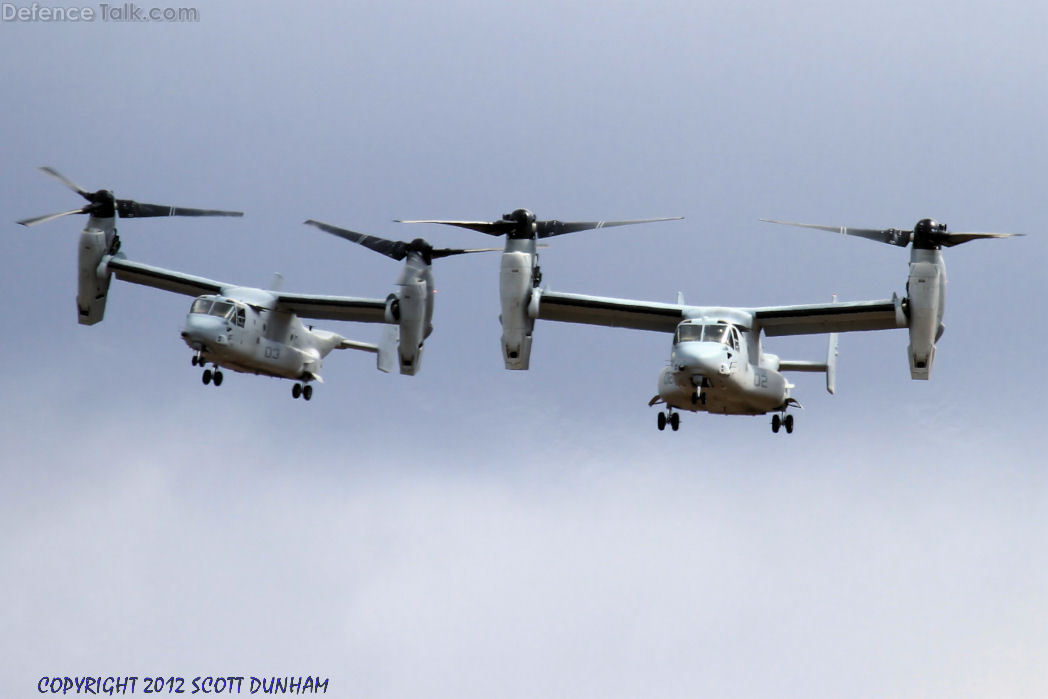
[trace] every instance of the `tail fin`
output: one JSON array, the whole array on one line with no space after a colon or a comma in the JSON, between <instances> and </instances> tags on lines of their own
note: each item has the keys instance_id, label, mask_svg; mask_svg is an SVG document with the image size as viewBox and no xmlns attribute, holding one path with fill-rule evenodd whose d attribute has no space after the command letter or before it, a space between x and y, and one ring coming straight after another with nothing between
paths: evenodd
<instances>
[{"instance_id":1,"label":"tail fin","mask_svg":"<svg viewBox=\"0 0 1048 699\"><path fill-rule=\"evenodd\" d=\"M839 353L838 346L838 333L830 333L829 338L826 365L826 385L827 391L831 394L835 394L836 386L836 371L837 357Z\"/></svg>"},{"instance_id":2,"label":"tail fin","mask_svg":"<svg viewBox=\"0 0 1048 699\"><path fill-rule=\"evenodd\" d=\"M397 357L399 341L399 325L388 324L386 325L378 346L377 368L381 371L387 373L392 372L398 363Z\"/></svg>"},{"instance_id":3,"label":"tail fin","mask_svg":"<svg viewBox=\"0 0 1048 699\"><path fill-rule=\"evenodd\" d=\"M780 360L778 369L782 371L809 372L826 372L826 389L831 394L835 394L836 388L836 370L838 351L838 333L830 333L829 338L826 362Z\"/></svg>"},{"instance_id":4,"label":"tail fin","mask_svg":"<svg viewBox=\"0 0 1048 699\"><path fill-rule=\"evenodd\" d=\"M838 333L831 333L829 336L826 365L826 387L829 394L834 395L836 388L836 360L839 353L838 348ZM836 304L838 297L835 292L832 297L832 302Z\"/></svg>"}]
</instances>

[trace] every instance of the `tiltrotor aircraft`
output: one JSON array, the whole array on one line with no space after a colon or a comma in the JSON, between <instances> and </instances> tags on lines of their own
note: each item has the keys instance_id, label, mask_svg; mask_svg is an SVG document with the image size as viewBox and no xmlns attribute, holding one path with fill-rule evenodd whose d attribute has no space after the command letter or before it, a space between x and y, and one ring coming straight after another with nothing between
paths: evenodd
<instances>
[{"instance_id":1,"label":"tiltrotor aircraft","mask_svg":"<svg viewBox=\"0 0 1048 699\"><path fill-rule=\"evenodd\" d=\"M434 248L421 237L410 241L394 241L345 229L309 218L305 223L347 240L354 242L397 261L404 260L405 264L396 283L397 290L387 297L388 322L397 322L391 329L399 336L398 353L401 373L414 375L420 368L424 340L431 334L435 291L431 265L434 259L463 254L496 250L491 248L464 249Z\"/></svg>"},{"instance_id":2,"label":"tiltrotor aircraft","mask_svg":"<svg viewBox=\"0 0 1048 699\"><path fill-rule=\"evenodd\" d=\"M181 337L194 352L192 365L213 365L202 372L203 384L222 385L222 367L241 372L295 380L291 396L310 400L313 390L311 382L321 382L322 359L335 349L356 349L377 353L379 370L388 371L392 368L395 337L387 333L380 345L351 341L335 333L306 326L301 318L381 323L391 322L387 300L338 296L295 294L280 291L277 284L270 290L246 287L194 276L129 260L120 250L115 218L166 216L242 216L241 212L194 209L152 205L116 198L108 189L90 193L50 168L40 168L84 197L90 204L80 209L18 221L26 227L73 213L90 215L79 239L78 323L92 326L103 319L111 278L196 297L190 308Z\"/></svg>"},{"instance_id":3,"label":"tiltrotor aircraft","mask_svg":"<svg viewBox=\"0 0 1048 699\"><path fill-rule=\"evenodd\" d=\"M657 394L648 404L667 406L657 417L658 429L679 428L679 410L720 414L757 415L772 413L772 430L793 432L794 418L787 410L799 406L783 373L793 371L826 372L828 392L835 393L837 333L907 328L911 340L907 351L912 379L928 380L935 355L935 344L942 333L946 278L941 248L985 238L1009 237L1016 234L982 233L948 233L945 225L925 218L911 230L892 229L880 230L794 224L859 236L901 246L912 245L906 296L870 301L748 308L686 305L680 295L676 304L559 293L540 288L535 241L541 237L602 226L598 224L563 224L553 221L537 221L528 210L519 210L497 222L427 221L464 227L491 234L509 233L501 274L503 345L507 369L528 369L534 320L538 319L668 332L674 335L669 365L659 373ZM770 337L807 334L829 334L826 361L791 361L763 351L760 333ZM634 222L611 222L603 226Z\"/></svg>"}]
</instances>

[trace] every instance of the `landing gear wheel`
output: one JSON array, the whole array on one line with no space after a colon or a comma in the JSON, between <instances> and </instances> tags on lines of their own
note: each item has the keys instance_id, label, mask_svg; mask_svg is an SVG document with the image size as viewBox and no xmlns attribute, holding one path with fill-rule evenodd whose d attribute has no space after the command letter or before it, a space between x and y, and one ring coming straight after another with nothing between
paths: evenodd
<instances>
[{"instance_id":1,"label":"landing gear wheel","mask_svg":"<svg viewBox=\"0 0 1048 699\"><path fill-rule=\"evenodd\" d=\"M221 371L216 370L213 374L213 382L216 387L221 386L223 379L223 375Z\"/></svg>"},{"instance_id":2,"label":"landing gear wheel","mask_svg":"<svg viewBox=\"0 0 1048 699\"><path fill-rule=\"evenodd\" d=\"M202 380L203 384L207 385L211 383L212 377L212 371L209 369L205 369L202 375Z\"/></svg>"},{"instance_id":3,"label":"landing gear wheel","mask_svg":"<svg viewBox=\"0 0 1048 699\"><path fill-rule=\"evenodd\" d=\"M782 424L781 418L778 414L774 414L772 420L771 425L773 433L778 433Z\"/></svg>"},{"instance_id":4,"label":"landing gear wheel","mask_svg":"<svg viewBox=\"0 0 1048 699\"><path fill-rule=\"evenodd\" d=\"M303 388L301 384L296 383L292 389L292 395L293 399L297 399L301 396Z\"/></svg>"},{"instance_id":5,"label":"landing gear wheel","mask_svg":"<svg viewBox=\"0 0 1048 699\"><path fill-rule=\"evenodd\" d=\"M191 364L196 367L198 364L198 357L194 354L191 360Z\"/></svg>"},{"instance_id":6,"label":"landing gear wheel","mask_svg":"<svg viewBox=\"0 0 1048 699\"><path fill-rule=\"evenodd\" d=\"M698 404L700 399L698 390L691 395L691 401L693 405L697 405Z\"/></svg>"},{"instance_id":7,"label":"landing gear wheel","mask_svg":"<svg viewBox=\"0 0 1048 699\"><path fill-rule=\"evenodd\" d=\"M785 416L783 423L788 434L793 432L794 422L794 418L792 414Z\"/></svg>"},{"instance_id":8,"label":"landing gear wheel","mask_svg":"<svg viewBox=\"0 0 1048 699\"><path fill-rule=\"evenodd\" d=\"M666 418L666 414L660 411L657 416L657 426L660 431L666 430L665 429L667 422Z\"/></svg>"},{"instance_id":9,"label":"landing gear wheel","mask_svg":"<svg viewBox=\"0 0 1048 699\"><path fill-rule=\"evenodd\" d=\"M669 422L673 431L679 430L680 418L678 413L673 413L669 418Z\"/></svg>"},{"instance_id":10,"label":"landing gear wheel","mask_svg":"<svg viewBox=\"0 0 1048 699\"><path fill-rule=\"evenodd\" d=\"M309 401L312 396L313 390L311 385L307 385L302 388L302 396L304 400Z\"/></svg>"}]
</instances>

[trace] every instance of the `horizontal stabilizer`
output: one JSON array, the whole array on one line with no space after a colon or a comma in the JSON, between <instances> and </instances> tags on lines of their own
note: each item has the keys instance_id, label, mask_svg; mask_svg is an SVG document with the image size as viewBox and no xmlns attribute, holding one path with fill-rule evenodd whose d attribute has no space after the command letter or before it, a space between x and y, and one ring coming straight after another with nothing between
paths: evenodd
<instances>
[{"instance_id":1,"label":"horizontal stabilizer","mask_svg":"<svg viewBox=\"0 0 1048 699\"><path fill-rule=\"evenodd\" d=\"M376 353L379 352L379 347L374 344L349 340L343 338L337 349L352 349Z\"/></svg>"},{"instance_id":2,"label":"horizontal stabilizer","mask_svg":"<svg viewBox=\"0 0 1048 699\"><path fill-rule=\"evenodd\" d=\"M782 360L779 364L779 371L809 372L824 372L828 368L826 363L813 361L802 361Z\"/></svg>"},{"instance_id":3,"label":"horizontal stabilizer","mask_svg":"<svg viewBox=\"0 0 1048 699\"><path fill-rule=\"evenodd\" d=\"M804 372L825 372L827 379L826 387L829 394L835 394L836 363L838 352L838 333L830 333L826 362L794 360L781 360L778 367L779 371Z\"/></svg>"}]
</instances>

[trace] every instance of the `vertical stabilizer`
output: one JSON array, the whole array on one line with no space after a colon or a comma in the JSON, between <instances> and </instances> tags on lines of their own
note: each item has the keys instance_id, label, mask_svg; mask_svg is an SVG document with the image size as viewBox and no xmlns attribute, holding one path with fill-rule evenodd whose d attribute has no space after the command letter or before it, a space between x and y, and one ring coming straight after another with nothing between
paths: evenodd
<instances>
[{"instance_id":1,"label":"vertical stabilizer","mask_svg":"<svg viewBox=\"0 0 1048 699\"><path fill-rule=\"evenodd\" d=\"M838 333L831 333L829 337L826 364L826 388L829 394L835 394L836 388L836 372L837 358L839 353L838 346Z\"/></svg>"},{"instance_id":2,"label":"vertical stabilizer","mask_svg":"<svg viewBox=\"0 0 1048 699\"><path fill-rule=\"evenodd\" d=\"M398 364L399 325L386 325L378 346L377 361L377 369L386 373L391 373Z\"/></svg>"}]
</instances>

